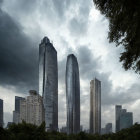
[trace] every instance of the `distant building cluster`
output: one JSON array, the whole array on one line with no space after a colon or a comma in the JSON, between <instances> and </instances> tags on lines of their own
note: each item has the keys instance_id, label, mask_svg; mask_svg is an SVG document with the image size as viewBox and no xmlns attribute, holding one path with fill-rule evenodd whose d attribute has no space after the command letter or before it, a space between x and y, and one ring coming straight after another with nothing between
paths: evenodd
<instances>
[{"instance_id":1,"label":"distant building cluster","mask_svg":"<svg viewBox=\"0 0 140 140\"><path fill-rule=\"evenodd\" d=\"M35 124L39 126L45 120L46 127L46 131L58 131L58 71L57 56L57 52L53 45L47 37L44 37L39 46L39 94L34 90L30 90L28 96L23 98L24 97L19 97L15 96L15 108L13 112L13 122L8 122L8 126L12 123L16 123L16 124L20 123L24 121L28 123ZM112 133L112 123L107 123L105 128L101 128L101 81L95 78L91 79L90 86L90 103L89 130L83 130L83 126L80 123L80 81L78 61L74 54L70 54L67 56L66 69L65 77L66 89L66 101L67 117L66 126L63 126L60 130L60 132L71 134L71 132L75 134L83 131L94 134L96 133L101 134ZM130 127L133 123L133 114L130 112L128 112L119 105L116 105L116 115L115 113L116 121L116 132L120 131L121 129ZM0 125L2 128L4 123L3 120L3 100L0 99Z\"/></svg>"},{"instance_id":2,"label":"distant building cluster","mask_svg":"<svg viewBox=\"0 0 140 140\"><path fill-rule=\"evenodd\" d=\"M128 128L133 125L133 113L131 112L127 112L127 110L126 109L122 109L122 106L120 105L116 105L115 108L115 113L116 127L116 132L120 131L121 129Z\"/></svg>"},{"instance_id":3,"label":"distant building cluster","mask_svg":"<svg viewBox=\"0 0 140 140\"><path fill-rule=\"evenodd\" d=\"M104 129L103 127L101 130L101 134L107 134L112 133L112 123L107 123Z\"/></svg>"},{"instance_id":4,"label":"distant building cluster","mask_svg":"<svg viewBox=\"0 0 140 140\"><path fill-rule=\"evenodd\" d=\"M39 126L44 120L44 112L43 101L42 97L39 94L38 95L36 91L32 90L30 90L29 93L30 95L25 98L15 96L15 110L13 112L13 122L17 124L23 122L21 121L26 121L24 122L35 124Z\"/></svg>"}]
</instances>

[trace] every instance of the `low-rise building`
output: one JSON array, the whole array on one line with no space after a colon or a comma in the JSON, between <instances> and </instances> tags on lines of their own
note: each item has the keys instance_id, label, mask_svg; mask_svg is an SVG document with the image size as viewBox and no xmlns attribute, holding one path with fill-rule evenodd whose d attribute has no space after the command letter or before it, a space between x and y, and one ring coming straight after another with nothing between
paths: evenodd
<instances>
[{"instance_id":1,"label":"low-rise building","mask_svg":"<svg viewBox=\"0 0 140 140\"><path fill-rule=\"evenodd\" d=\"M44 121L44 114L43 99L36 91L32 90L29 91L30 95L25 99L20 102L20 122L25 121L25 122L34 124L39 125Z\"/></svg>"}]
</instances>

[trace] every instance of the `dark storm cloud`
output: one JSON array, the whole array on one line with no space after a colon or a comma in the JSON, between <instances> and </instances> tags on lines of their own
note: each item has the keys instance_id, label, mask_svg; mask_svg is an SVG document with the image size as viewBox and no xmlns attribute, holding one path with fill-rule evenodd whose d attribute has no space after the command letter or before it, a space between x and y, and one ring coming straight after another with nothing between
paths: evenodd
<instances>
[{"instance_id":1,"label":"dark storm cloud","mask_svg":"<svg viewBox=\"0 0 140 140\"><path fill-rule=\"evenodd\" d=\"M1 5L3 1L4 0L0 0L0 7Z\"/></svg>"},{"instance_id":2,"label":"dark storm cloud","mask_svg":"<svg viewBox=\"0 0 140 140\"><path fill-rule=\"evenodd\" d=\"M10 85L12 86L16 86L16 88L22 92L28 91L30 89L35 88L33 89L38 89L37 85L38 73L37 74L38 69L38 65L37 60L38 60L37 53L37 49L35 48L35 44L29 40L28 36L25 35L22 31L22 30L21 26L17 23L7 14L1 10L0 11L0 59L0 83L2 86L6 86Z\"/></svg>"},{"instance_id":3,"label":"dark storm cloud","mask_svg":"<svg viewBox=\"0 0 140 140\"><path fill-rule=\"evenodd\" d=\"M65 21L70 20L66 23L68 23L68 27L72 35L78 35L84 34L87 32L88 22L90 7L93 3L90 0L86 2L83 0L71 0L73 1L65 0L51 0L53 1L43 0L40 1L36 0L14 0L10 6L8 1L4 2L4 6L5 6L9 5L7 9L7 12L11 12L15 15L12 17L17 20L22 18L26 18L29 16L37 16L33 13L38 13L39 15L40 20L45 18L49 20L47 21L51 23L53 22L54 25L59 26L63 25ZM73 16L69 18L68 17L67 13L69 13ZM16 10L16 11L14 10L15 8Z\"/></svg>"}]
</instances>

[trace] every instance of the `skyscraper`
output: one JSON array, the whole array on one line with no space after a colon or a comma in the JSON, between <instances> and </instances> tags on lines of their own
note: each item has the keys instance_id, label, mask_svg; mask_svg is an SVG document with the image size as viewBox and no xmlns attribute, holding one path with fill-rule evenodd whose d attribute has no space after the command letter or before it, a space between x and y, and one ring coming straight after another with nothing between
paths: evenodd
<instances>
[{"instance_id":1,"label":"skyscraper","mask_svg":"<svg viewBox=\"0 0 140 140\"><path fill-rule=\"evenodd\" d=\"M39 46L39 94L43 96L43 101L45 112L45 117L46 129L49 130L57 130L58 128L58 75L57 58L57 53L55 49L50 41L47 37L44 37Z\"/></svg>"},{"instance_id":2,"label":"skyscraper","mask_svg":"<svg viewBox=\"0 0 140 140\"><path fill-rule=\"evenodd\" d=\"M76 133L80 132L80 88L79 73L79 69L77 59L73 54L69 54L71 55L68 55L67 59L66 70L66 94L67 110L67 130L68 134L72 133Z\"/></svg>"},{"instance_id":3,"label":"skyscraper","mask_svg":"<svg viewBox=\"0 0 140 140\"><path fill-rule=\"evenodd\" d=\"M90 85L90 133L99 133L100 135L101 131L101 82L97 79L96 78L93 80L91 80Z\"/></svg>"},{"instance_id":4,"label":"skyscraper","mask_svg":"<svg viewBox=\"0 0 140 140\"><path fill-rule=\"evenodd\" d=\"M115 108L115 113L116 127L116 131L117 133L120 129L120 122L119 124L120 120L120 115L122 108L122 106L120 105L116 105Z\"/></svg>"},{"instance_id":5,"label":"skyscraper","mask_svg":"<svg viewBox=\"0 0 140 140\"><path fill-rule=\"evenodd\" d=\"M25 98L21 97L15 96L15 110L13 112L13 122L17 124L18 122L19 124L20 119L20 115L19 117L20 113L20 102L21 100L25 100Z\"/></svg>"},{"instance_id":6,"label":"skyscraper","mask_svg":"<svg viewBox=\"0 0 140 140\"><path fill-rule=\"evenodd\" d=\"M4 100L0 99L0 127L3 127L4 122L3 121L3 101Z\"/></svg>"},{"instance_id":7,"label":"skyscraper","mask_svg":"<svg viewBox=\"0 0 140 140\"><path fill-rule=\"evenodd\" d=\"M122 109L122 106L121 105L117 105L115 106L116 110L116 116L115 114L116 118L116 132L120 131L121 129L128 128L133 125L133 113L131 112L127 112L127 110L126 109Z\"/></svg>"}]
</instances>

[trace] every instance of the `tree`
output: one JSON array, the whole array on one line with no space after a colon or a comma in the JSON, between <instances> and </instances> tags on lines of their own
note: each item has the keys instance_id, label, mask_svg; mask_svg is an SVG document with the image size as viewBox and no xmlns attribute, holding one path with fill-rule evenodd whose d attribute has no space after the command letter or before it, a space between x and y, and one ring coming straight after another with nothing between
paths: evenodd
<instances>
[{"instance_id":1,"label":"tree","mask_svg":"<svg viewBox=\"0 0 140 140\"><path fill-rule=\"evenodd\" d=\"M109 31L108 36L109 42L115 42L116 44L116 46L118 46L122 45L124 51L121 53L120 58L120 62L122 62L125 69L126 70L133 68L134 70L140 74L140 0L93 0L97 9L99 9L102 14L106 16L109 21Z\"/></svg>"}]
</instances>

